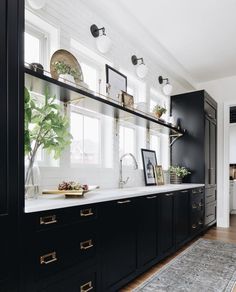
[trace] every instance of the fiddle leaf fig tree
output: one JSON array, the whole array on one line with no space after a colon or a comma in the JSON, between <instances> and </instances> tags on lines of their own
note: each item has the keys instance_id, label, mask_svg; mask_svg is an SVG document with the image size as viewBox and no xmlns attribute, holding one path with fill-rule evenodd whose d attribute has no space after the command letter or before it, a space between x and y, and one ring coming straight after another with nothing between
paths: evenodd
<instances>
[{"instance_id":1,"label":"fiddle leaf fig tree","mask_svg":"<svg viewBox=\"0 0 236 292\"><path fill-rule=\"evenodd\" d=\"M51 96L46 89L45 95L42 101L36 100L29 92L27 88L25 88L24 98L25 112L24 139L25 156L28 157L29 164L25 179L27 183L27 181L30 171L33 166L38 149L41 147L49 153L53 153L55 160L59 158L63 150L71 143L72 137L69 131L69 121L67 117L62 114L62 107L56 103L56 96Z\"/></svg>"}]
</instances>

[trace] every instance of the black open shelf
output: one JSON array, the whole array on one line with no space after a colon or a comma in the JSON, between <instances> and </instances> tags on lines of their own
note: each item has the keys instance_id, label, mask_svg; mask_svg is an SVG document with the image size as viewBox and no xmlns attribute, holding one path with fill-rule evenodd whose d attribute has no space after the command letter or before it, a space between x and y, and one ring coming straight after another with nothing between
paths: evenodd
<instances>
[{"instance_id":1,"label":"black open shelf","mask_svg":"<svg viewBox=\"0 0 236 292\"><path fill-rule=\"evenodd\" d=\"M59 97L61 102L68 103L78 106L78 107L112 117L118 120L126 121L133 124L152 130L162 133L167 134L173 134L180 135L184 134L185 130L183 130L156 118L150 114L131 108L125 107L119 103L111 99L109 99L104 96L99 96L90 90L78 88L74 86L54 79L44 74L39 73L25 67L25 86L31 91L44 95L46 88L50 89L49 90L50 94L55 94Z\"/></svg>"}]
</instances>

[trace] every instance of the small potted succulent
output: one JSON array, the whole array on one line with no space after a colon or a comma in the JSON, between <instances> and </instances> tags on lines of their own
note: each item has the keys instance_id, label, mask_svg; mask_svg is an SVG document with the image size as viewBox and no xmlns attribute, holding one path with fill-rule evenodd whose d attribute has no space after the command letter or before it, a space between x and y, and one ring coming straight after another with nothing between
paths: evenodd
<instances>
[{"instance_id":1,"label":"small potted succulent","mask_svg":"<svg viewBox=\"0 0 236 292\"><path fill-rule=\"evenodd\" d=\"M167 109L166 108L159 105L156 105L153 109L153 113L157 118L161 118L162 115L166 113Z\"/></svg>"},{"instance_id":2,"label":"small potted succulent","mask_svg":"<svg viewBox=\"0 0 236 292\"><path fill-rule=\"evenodd\" d=\"M170 174L170 183L173 184L180 184L182 183L182 179L186 176L192 173L187 169L187 168L179 166L170 166L169 172Z\"/></svg>"}]
</instances>

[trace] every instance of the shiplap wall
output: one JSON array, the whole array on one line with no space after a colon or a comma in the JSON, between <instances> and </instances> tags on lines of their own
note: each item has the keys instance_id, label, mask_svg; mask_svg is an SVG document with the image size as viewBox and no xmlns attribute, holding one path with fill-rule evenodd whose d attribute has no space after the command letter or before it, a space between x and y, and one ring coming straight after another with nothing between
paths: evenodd
<instances>
[{"instance_id":1,"label":"shiplap wall","mask_svg":"<svg viewBox=\"0 0 236 292\"><path fill-rule=\"evenodd\" d=\"M59 41L58 48L62 48L71 51L70 40L73 38L88 48L97 52L95 44L95 40L90 33L90 26L94 23L100 27L105 26L108 34L112 41L112 48L104 57L114 64L112 65L117 69L121 68L135 76L135 68L131 63L130 59L133 54L144 57L145 62L149 68L148 75L143 80L146 84L146 97L148 102L151 86L158 90L156 91L162 92L157 80L158 75L166 76L165 71L152 59L149 56L145 49L148 44L144 44L138 47L133 44L134 35L130 36L130 39L124 38L122 34L115 29L111 23L106 22L106 17L98 14L87 7L82 1L74 0L47 0L44 8L40 10L34 11L26 4L27 9L59 30ZM119 169L119 140L118 135L113 134L112 140L110 144L113 149L113 169L84 167L73 169L64 167L56 168L41 167L42 181L43 188L47 187L52 188L56 186L62 180L74 180L92 185L96 184L104 188L118 187ZM137 171L131 168L124 171L124 178L128 175L131 177L128 186L139 186L144 185L143 173L142 169ZM184 87L168 75L174 87L174 93L184 92L190 89ZM163 154L168 162L169 151L167 143Z\"/></svg>"}]
</instances>

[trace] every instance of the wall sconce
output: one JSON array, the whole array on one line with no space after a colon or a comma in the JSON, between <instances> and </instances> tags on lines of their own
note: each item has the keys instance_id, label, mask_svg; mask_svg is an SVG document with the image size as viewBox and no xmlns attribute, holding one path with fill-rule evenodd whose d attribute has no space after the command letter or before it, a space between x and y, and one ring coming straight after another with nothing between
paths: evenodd
<instances>
[{"instance_id":1,"label":"wall sconce","mask_svg":"<svg viewBox=\"0 0 236 292\"><path fill-rule=\"evenodd\" d=\"M98 26L94 24L90 26L90 31L93 37L96 38L96 45L98 50L102 53L107 53L110 49L111 45L111 41L109 37L106 35L105 31L105 27L100 28L96 27ZM101 35L100 33L101 31Z\"/></svg>"},{"instance_id":2,"label":"wall sconce","mask_svg":"<svg viewBox=\"0 0 236 292\"><path fill-rule=\"evenodd\" d=\"M169 96L170 95L171 95L173 87L169 82L169 79L168 78L164 78L161 76L159 76L158 79L159 83L162 84L163 84L163 81L166 81L166 83L163 87L162 89L165 95Z\"/></svg>"},{"instance_id":3,"label":"wall sconce","mask_svg":"<svg viewBox=\"0 0 236 292\"><path fill-rule=\"evenodd\" d=\"M46 0L28 0L28 4L30 5L32 9L37 10L41 9L45 6L46 2Z\"/></svg>"},{"instance_id":4,"label":"wall sconce","mask_svg":"<svg viewBox=\"0 0 236 292\"><path fill-rule=\"evenodd\" d=\"M134 65L138 65L136 68L136 73L138 77L143 78L147 75L148 71L148 67L145 64L143 58L137 58L134 54L131 58L132 64ZM138 63L138 61L142 61L141 62L139 65Z\"/></svg>"}]
</instances>

